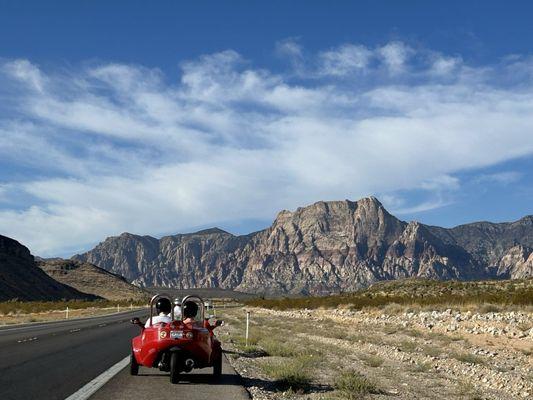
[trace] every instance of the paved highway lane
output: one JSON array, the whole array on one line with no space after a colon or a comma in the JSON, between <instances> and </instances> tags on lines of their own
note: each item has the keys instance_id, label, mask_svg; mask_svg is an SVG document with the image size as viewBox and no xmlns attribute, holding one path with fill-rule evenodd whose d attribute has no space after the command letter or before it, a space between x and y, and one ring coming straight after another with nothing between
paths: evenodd
<instances>
[{"instance_id":1,"label":"paved highway lane","mask_svg":"<svg viewBox=\"0 0 533 400\"><path fill-rule=\"evenodd\" d=\"M198 400L216 399L221 400L250 400L248 393L241 384L241 378L223 357L223 374L220 379L214 380L212 376L212 368L194 370L190 373L180 374L180 383L175 385L170 383L169 373L162 372L157 369L141 367L138 376L130 376L128 367L123 370L95 393L89 400L116 400L139 399L175 400L179 399Z\"/></svg>"},{"instance_id":2,"label":"paved highway lane","mask_svg":"<svg viewBox=\"0 0 533 400\"><path fill-rule=\"evenodd\" d=\"M39 399L63 400L100 374L124 358L130 351L130 339L139 332L139 328L130 324L132 316L146 317L146 311L142 310L86 319L62 321L14 327L4 327L0 329L0 400Z\"/></svg>"}]
</instances>

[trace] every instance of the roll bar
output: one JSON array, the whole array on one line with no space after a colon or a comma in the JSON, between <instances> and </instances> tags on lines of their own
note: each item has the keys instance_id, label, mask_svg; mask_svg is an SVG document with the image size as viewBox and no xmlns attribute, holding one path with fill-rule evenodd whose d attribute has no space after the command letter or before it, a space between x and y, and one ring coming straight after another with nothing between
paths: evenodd
<instances>
[{"instance_id":1,"label":"roll bar","mask_svg":"<svg viewBox=\"0 0 533 400\"><path fill-rule=\"evenodd\" d=\"M163 293L161 294L157 294L152 297L150 301L150 326L152 326L152 321L153 311L154 305L157 300L161 298L166 298L172 303L171 297L167 294ZM174 318L174 307L171 307L171 309L172 321Z\"/></svg>"},{"instance_id":2,"label":"roll bar","mask_svg":"<svg viewBox=\"0 0 533 400\"><path fill-rule=\"evenodd\" d=\"M201 314L201 321L204 321L205 317L205 305L203 299L198 296L194 295L188 295L183 298L181 303L182 307L184 305L186 301L194 301L195 303L199 303L199 307ZM182 317L183 319L183 314Z\"/></svg>"}]
</instances>

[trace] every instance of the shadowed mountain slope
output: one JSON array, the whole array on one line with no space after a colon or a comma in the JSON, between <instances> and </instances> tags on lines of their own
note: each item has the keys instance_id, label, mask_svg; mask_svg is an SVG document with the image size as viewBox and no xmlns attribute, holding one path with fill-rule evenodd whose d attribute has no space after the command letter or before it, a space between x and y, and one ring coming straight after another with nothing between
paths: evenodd
<instances>
[{"instance_id":1,"label":"shadowed mountain slope","mask_svg":"<svg viewBox=\"0 0 533 400\"><path fill-rule=\"evenodd\" d=\"M18 242L10 238L0 235L0 301L13 299L24 300L43 300L82 299L89 300L99 298L90 294L83 293L71 287L58 282L50 277L35 265L34 257L31 255L29 250Z\"/></svg>"}]
</instances>

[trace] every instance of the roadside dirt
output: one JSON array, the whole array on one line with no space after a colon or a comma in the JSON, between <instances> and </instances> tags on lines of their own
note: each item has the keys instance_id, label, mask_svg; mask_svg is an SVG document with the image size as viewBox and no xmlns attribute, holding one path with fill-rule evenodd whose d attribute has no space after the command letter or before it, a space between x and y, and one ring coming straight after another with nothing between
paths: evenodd
<instances>
[{"instance_id":1,"label":"roadside dirt","mask_svg":"<svg viewBox=\"0 0 533 400\"><path fill-rule=\"evenodd\" d=\"M275 311L266 309L228 309L223 317L227 322L220 332L231 363L244 378L246 386L254 399L355 399L359 398L436 399L524 399L533 397L533 314L528 312L489 313L483 314L448 310L444 311L400 313L389 315L379 311L319 310ZM284 373L294 380L294 376L308 378L291 390L283 384ZM246 310L251 313L250 339L247 347L244 340ZM356 378L348 387L339 380L339 376L345 376L347 372Z\"/></svg>"}]
</instances>

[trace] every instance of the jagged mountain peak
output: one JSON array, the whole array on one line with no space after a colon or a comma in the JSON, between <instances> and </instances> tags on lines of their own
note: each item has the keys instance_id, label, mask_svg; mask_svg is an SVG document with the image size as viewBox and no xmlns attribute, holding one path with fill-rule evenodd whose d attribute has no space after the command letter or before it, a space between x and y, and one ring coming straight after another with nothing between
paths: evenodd
<instances>
[{"instance_id":1,"label":"jagged mountain peak","mask_svg":"<svg viewBox=\"0 0 533 400\"><path fill-rule=\"evenodd\" d=\"M289 221L293 222L299 220L310 218L326 218L332 216L353 215L355 211L360 214L366 213L374 215L390 215L377 198L371 196L355 201L348 200L336 201L319 201L309 205L297 208L295 211L283 210L278 213L273 225L285 223Z\"/></svg>"}]
</instances>

